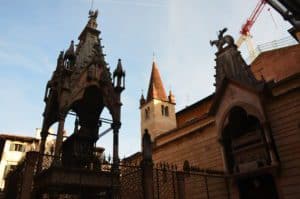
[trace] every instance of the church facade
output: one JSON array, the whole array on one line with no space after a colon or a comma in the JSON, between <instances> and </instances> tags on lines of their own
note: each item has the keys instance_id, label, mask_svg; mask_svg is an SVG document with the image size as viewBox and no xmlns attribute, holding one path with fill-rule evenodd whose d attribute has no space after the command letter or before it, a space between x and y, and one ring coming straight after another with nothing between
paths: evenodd
<instances>
[{"instance_id":1,"label":"church facade","mask_svg":"<svg viewBox=\"0 0 300 199\"><path fill-rule=\"evenodd\" d=\"M153 163L166 162L177 165L182 171L187 165L223 171L230 177L230 198L297 198L299 194L300 180L300 119L300 44L294 45L261 53L250 66L246 64L233 42L232 36L227 35L223 36L224 32L220 31L219 40L214 41L218 49L216 56L215 93L175 113L175 98L171 91L167 97L159 72L157 63L153 62L147 97L141 96L140 103L141 125L141 138L147 132L151 137L153 144ZM138 163L141 157L141 153L136 153L125 160Z\"/></svg>"}]
</instances>

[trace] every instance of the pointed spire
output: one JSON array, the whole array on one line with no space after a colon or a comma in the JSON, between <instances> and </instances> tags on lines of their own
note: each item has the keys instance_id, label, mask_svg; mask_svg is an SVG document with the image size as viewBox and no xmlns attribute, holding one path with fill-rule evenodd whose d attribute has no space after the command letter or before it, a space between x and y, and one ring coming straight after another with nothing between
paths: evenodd
<instances>
[{"instance_id":1,"label":"pointed spire","mask_svg":"<svg viewBox=\"0 0 300 199\"><path fill-rule=\"evenodd\" d=\"M121 59L118 59L118 62L117 67L113 73L113 75L114 77L119 76L124 76L125 75L125 71L124 71L122 66Z\"/></svg>"},{"instance_id":2,"label":"pointed spire","mask_svg":"<svg viewBox=\"0 0 300 199\"><path fill-rule=\"evenodd\" d=\"M149 101L153 99L158 99L163 101L167 101L167 98L165 90L161 79L159 71L157 65L155 61L153 61L152 68L151 76L150 78L148 92L147 97L147 101Z\"/></svg>"},{"instance_id":3,"label":"pointed spire","mask_svg":"<svg viewBox=\"0 0 300 199\"><path fill-rule=\"evenodd\" d=\"M60 51L59 55L57 59L57 63L56 70L55 70L57 73L61 71L63 69L64 57L64 51Z\"/></svg>"},{"instance_id":4,"label":"pointed spire","mask_svg":"<svg viewBox=\"0 0 300 199\"><path fill-rule=\"evenodd\" d=\"M91 11L90 9L89 14L89 20L87 24L81 33L78 38L79 42L76 48L76 63L75 65L80 67L84 67L91 64L98 64L107 67L107 62L106 64L103 52L103 47L101 44L100 31L95 28L97 28L97 24L96 22L98 14L98 11Z\"/></svg>"},{"instance_id":5,"label":"pointed spire","mask_svg":"<svg viewBox=\"0 0 300 199\"><path fill-rule=\"evenodd\" d=\"M75 57L75 54L74 41L72 40L69 47L64 56L64 59L71 59Z\"/></svg>"},{"instance_id":6,"label":"pointed spire","mask_svg":"<svg viewBox=\"0 0 300 199\"><path fill-rule=\"evenodd\" d=\"M175 100L175 96L173 94L171 90L169 92L168 101L173 104L177 103L176 102Z\"/></svg>"},{"instance_id":7,"label":"pointed spire","mask_svg":"<svg viewBox=\"0 0 300 199\"><path fill-rule=\"evenodd\" d=\"M121 59L118 59L118 61L117 68L114 70L113 75L113 84L117 90L118 88L120 92L124 90L125 86L125 71L124 71L122 66Z\"/></svg>"},{"instance_id":8,"label":"pointed spire","mask_svg":"<svg viewBox=\"0 0 300 199\"><path fill-rule=\"evenodd\" d=\"M142 92L140 100L140 106L144 105L146 102L143 92L143 89Z\"/></svg>"},{"instance_id":9,"label":"pointed spire","mask_svg":"<svg viewBox=\"0 0 300 199\"><path fill-rule=\"evenodd\" d=\"M97 30L97 26L98 26L97 24L98 10L92 11L94 10L90 10L89 13L89 19L87 24L84 29L79 36L78 40L83 40L83 39L87 34L85 33L89 32L93 35L97 36L97 38L100 33L101 32Z\"/></svg>"},{"instance_id":10,"label":"pointed spire","mask_svg":"<svg viewBox=\"0 0 300 199\"><path fill-rule=\"evenodd\" d=\"M63 63L64 53L64 51L60 51L59 55L57 59L57 66L58 66Z\"/></svg>"}]
</instances>

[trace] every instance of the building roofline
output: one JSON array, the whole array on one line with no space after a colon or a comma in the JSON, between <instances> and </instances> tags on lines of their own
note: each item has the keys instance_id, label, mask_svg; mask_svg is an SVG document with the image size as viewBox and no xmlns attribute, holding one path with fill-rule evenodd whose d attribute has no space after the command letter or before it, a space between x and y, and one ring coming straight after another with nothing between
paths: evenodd
<instances>
[{"instance_id":1,"label":"building roofline","mask_svg":"<svg viewBox=\"0 0 300 199\"><path fill-rule=\"evenodd\" d=\"M250 67L251 69L252 65L256 65L254 63L258 61L262 57L272 54L272 53L288 49L295 48L300 45L300 44L294 44L292 45L286 46L278 48L268 50L264 51L263 51L251 62Z\"/></svg>"},{"instance_id":2,"label":"building roofline","mask_svg":"<svg viewBox=\"0 0 300 199\"><path fill-rule=\"evenodd\" d=\"M189 126L199 122L209 117L209 115L210 114L206 113L201 116L197 118L195 118L191 121L181 126L170 130L163 133L159 135L155 138L155 141L162 138L163 137L170 135L170 134L185 128Z\"/></svg>"},{"instance_id":3,"label":"building roofline","mask_svg":"<svg viewBox=\"0 0 300 199\"><path fill-rule=\"evenodd\" d=\"M200 133L206 128L210 126L215 125L215 121L210 121L210 122L204 125L193 130L189 131L185 134L179 136L174 139L173 139L161 144L162 145L156 146L154 147L153 150L154 151L158 150L164 146L177 141L188 136L193 134Z\"/></svg>"},{"instance_id":4,"label":"building roofline","mask_svg":"<svg viewBox=\"0 0 300 199\"><path fill-rule=\"evenodd\" d=\"M276 82L272 81L268 82L268 86L271 88L277 87L283 84L285 84L285 83L290 81L296 79L300 78L300 72L296 72L298 73L295 73L287 77Z\"/></svg>"},{"instance_id":5,"label":"building roofline","mask_svg":"<svg viewBox=\"0 0 300 199\"><path fill-rule=\"evenodd\" d=\"M34 137L26 136L15 135L9 134L0 134L0 139L11 140L15 141L19 141L30 142L38 141L40 140Z\"/></svg>"},{"instance_id":6,"label":"building roofline","mask_svg":"<svg viewBox=\"0 0 300 199\"><path fill-rule=\"evenodd\" d=\"M215 94L216 93L213 93L209 95L204 98L203 98L200 100L182 109L177 112L176 111L176 115L184 113L186 111L188 111L196 107L206 101L212 100Z\"/></svg>"},{"instance_id":7,"label":"building roofline","mask_svg":"<svg viewBox=\"0 0 300 199\"><path fill-rule=\"evenodd\" d=\"M136 157L138 157L142 155L142 153L143 152L139 151L135 153L130 155L130 156L124 158L122 161L126 161L124 162L129 161L130 161Z\"/></svg>"}]
</instances>

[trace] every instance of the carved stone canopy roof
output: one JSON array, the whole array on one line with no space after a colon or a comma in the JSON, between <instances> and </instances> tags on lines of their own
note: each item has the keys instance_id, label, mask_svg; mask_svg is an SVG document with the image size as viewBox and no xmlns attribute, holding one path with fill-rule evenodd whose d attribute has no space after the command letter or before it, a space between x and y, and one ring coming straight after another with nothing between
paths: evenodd
<instances>
[{"instance_id":1,"label":"carved stone canopy roof","mask_svg":"<svg viewBox=\"0 0 300 199\"><path fill-rule=\"evenodd\" d=\"M224 35L228 28L223 28L225 29L219 31L218 39L210 42L211 45L216 45L218 50L216 54L216 67L215 65L216 72L215 76L216 82L215 84L217 92L225 78L233 80L241 84L255 88L260 87L261 82L257 81L254 76L250 69L250 66L246 64L246 63L234 42L233 36L228 35Z\"/></svg>"},{"instance_id":2,"label":"carved stone canopy roof","mask_svg":"<svg viewBox=\"0 0 300 199\"><path fill-rule=\"evenodd\" d=\"M97 111L95 114L99 115L104 107L107 107L112 115L114 121L119 122L120 118L120 108L121 104L120 99L120 95L124 88L119 85L118 89L113 83L112 76L110 69L105 61L105 56L103 52L103 47L101 44L100 31L96 29L97 25L96 21L98 13L97 11L91 11L89 14L89 19L87 24L84 28L79 37L79 42L76 46L72 40L70 46L66 52L61 52L58 57L56 69L46 87L45 98L46 105L44 114L45 118L45 126L49 126L59 119L59 115L63 115L72 109L80 117L81 112L89 105L92 107L96 107ZM123 83L121 86L125 85L125 73L119 59L115 73L119 81ZM93 106L90 103L95 101ZM90 94L94 96L94 98L89 96Z\"/></svg>"}]
</instances>

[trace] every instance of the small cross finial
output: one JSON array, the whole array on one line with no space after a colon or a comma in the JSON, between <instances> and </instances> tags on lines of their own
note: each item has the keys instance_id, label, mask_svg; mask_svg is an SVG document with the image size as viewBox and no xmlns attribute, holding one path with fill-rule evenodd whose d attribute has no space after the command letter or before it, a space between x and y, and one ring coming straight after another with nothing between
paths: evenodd
<instances>
[{"instance_id":1,"label":"small cross finial","mask_svg":"<svg viewBox=\"0 0 300 199\"><path fill-rule=\"evenodd\" d=\"M153 52L153 54L152 61L155 62L156 60L155 52Z\"/></svg>"}]
</instances>

